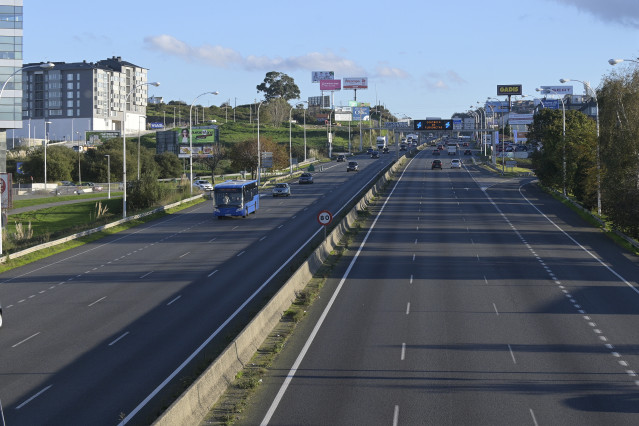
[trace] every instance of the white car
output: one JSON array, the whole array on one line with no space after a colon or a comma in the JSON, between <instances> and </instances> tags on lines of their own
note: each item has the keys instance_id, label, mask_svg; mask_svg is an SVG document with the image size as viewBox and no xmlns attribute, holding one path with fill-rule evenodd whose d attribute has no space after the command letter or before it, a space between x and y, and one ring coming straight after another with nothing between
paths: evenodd
<instances>
[{"instance_id":1,"label":"white car","mask_svg":"<svg viewBox=\"0 0 639 426\"><path fill-rule=\"evenodd\" d=\"M451 168L461 168L461 160L457 159L453 159L451 162Z\"/></svg>"},{"instance_id":2,"label":"white car","mask_svg":"<svg viewBox=\"0 0 639 426\"><path fill-rule=\"evenodd\" d=\"M209 181L200 179L194 181L193 186L194 186L204 191L211 191L214 189L212 184Z\"/></svg>"}]
</instances>

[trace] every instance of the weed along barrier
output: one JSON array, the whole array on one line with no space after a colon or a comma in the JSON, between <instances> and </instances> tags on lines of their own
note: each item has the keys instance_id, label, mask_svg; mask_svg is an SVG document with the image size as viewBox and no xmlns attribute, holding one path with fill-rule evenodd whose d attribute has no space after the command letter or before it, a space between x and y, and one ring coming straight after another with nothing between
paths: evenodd
<instances>
[{"instance_id":1,"label":"weed along barrier","mask_svg":"<svg viewBox=\"0 0 639 426\"><path fill-rule=\"evenodd\" d=\"M368 206L379 196L393 176L404 167L407 161L406 157L401 157L357 200L348 212L333 220L326 236L319 245L292 275L280 289L252 320L207 368L153 424L157 426L166 426L196 424L201 423L238 374L251 359L273 329L277 327L285 313L291 306L335 248L355 225L361 212L367 210ZM322 234L324 230L317 230Z\"/></svg>"}]
</instances>

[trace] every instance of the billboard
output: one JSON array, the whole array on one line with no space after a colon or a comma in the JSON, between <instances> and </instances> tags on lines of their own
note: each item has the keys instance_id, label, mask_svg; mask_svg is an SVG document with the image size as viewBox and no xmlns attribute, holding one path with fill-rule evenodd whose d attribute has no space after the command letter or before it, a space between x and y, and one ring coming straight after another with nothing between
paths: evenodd
<instances>
[{"instance_id":1,"label":"billboard","mask_svg":"<svg viewBox=\"0 0 639 426\"><path fill-rule=\"evenodd\" d=\"M370 118L370 107L364 107L358 106L360 107L353 107L352 109L353 121L368 121Z\"/></svg>"},{"instance_id":2,"label":"billboard","mask_svg":"<svg viewBox=\"0 0 639 426\"><path fill-rule=\"evenodd\" d=\"M367 89L368 87L368 82L367 77L362 77L360 78L343 78L343 89Z\"/></svg>"},{"instance_id":3,"label":"billboard","mask_svg":"<svg viewBox=\"0 0 639 426\"><path fill-rule=\"evenodd\" d=\"M453 124L452 120L448 119L449 120L414 120L413 122L414 126L414 130L420 130L418 131L427 130L453 130Z\"/></svg>"},{"instance_id":4,"label":"billboard","mask_svg":"<svg viewBox=\"0 0 639 426\"><path fill-rule=\"evenodd\" d=\"M546 93L550 94L565 95L573 95L573 86L540 86L541 91L539 92L546 94Z\"/></svg>"},{"instance_id":5,"label":"billboard","mask_svg":"<svg viewBox=\"0 0 639 426\"><path fill-rule=\"evenodd\" d=\"M308 103L309 107L331 108L330 97L331 96L327 95L325 96L318 96L308 97Z\"/></svg>"},{"instance_id":6,"label":"billboard","mask_svg":"<svg viewBox=\"0 0 639 426\"><path fill-rule=\"evenodd\" d=\"M560 103L559 99L546 99L542 101L541 102L542 108L549 109L559 109L560 107Z\"/></svg>"},{"instance_id":7,"label":"billboard","mask_svg":"<svg viewBox=\"0 0 639 426\"><path fill-rule=\"evenodd\" d=\"M162 122L152 122L150 123L149 124L151 129L160 129L164 128L164 126Z\"/></svg>"},{"instance_id":8,"label":"billboard","mask_svg":"<svg viewBox=\"0 0 639 426\"><path fill-rule=\"evenodd\" d=\"M328 79L326 80L322 79L324 80L320 80L320 90L325 91L332 91L341 90L341 80Z\"/></svg>"},{"instance_id":9,"label":"billboard","mask_svg":"<svg viewBox=\"0 0 639 426\"><path fill-rule=\"evenodd\" d=\"M520 84L513 84L509 85L497 85L497 95L499 96L510 95L522 95L522 85Z\"/></svg>"},{"instance_id":10,"label":"billboard","mask_svg":"<svg viewBox=\"0 0 639 426\"><path fill-rule=\"evenodd\" d=\"M334 72L332 71L313 71L312 74L312 83L318 83L322 80L330 80L334 79Z\"/></svg>"},{"instance_id":11,"label":"billboard","mask_svg":"<svg viewBox=\"0 0 639 426\"><path fill-rule=\"evenodd\" d=\"M105 141L109 139L116 138L120 137L120 131L85 131L85 144L89 146L93 146L100 145Z\"/></svg>"},{"instance_id":12,"label":"billboard","mask_svg":"<svg viewBox=\"0 0 639 426\"><path fill-rule=\"evenodd\" d=\"M212 126L202 126L192 128L192 142L188 127L175 132L177 133L179 148L178 158L188 158L192 154L193 156L210 157L216 153L212 146L219 142L219 130L217 126L210 125ZM192 143L193 148L192 153L190 147Z\"/></svg>"}]
</instances>

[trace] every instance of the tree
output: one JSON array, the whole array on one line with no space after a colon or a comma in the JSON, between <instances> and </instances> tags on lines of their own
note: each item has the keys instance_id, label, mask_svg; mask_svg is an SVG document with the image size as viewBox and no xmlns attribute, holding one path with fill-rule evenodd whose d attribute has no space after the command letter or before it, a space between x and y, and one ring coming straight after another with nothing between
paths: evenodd
<instances>
[{"instance_id":1,"label":"tree","mask_svg":"<svg viewBox=\"0 0 639 426\"><path fill-rule=\"evenodd\" d=\"M534 116L533 122L530 126L528 137L541 142L541 151L534 152L532 156L533 167L542 184L559 190L563 189L564 181L563 172L564 152L566 165L566 177L565 181L567 192L572 195L586 207L591 208L596 202L596 137L595 122L584 114L578 111L570 110L566 111L566 125L565 142L563 135L563 112L559 110L544 109Z\"/></svg>"},{"instance_id":2,"label":"tree","mask_svg":"<svg viewBox=\"0 0 639 426\"><path fill-rule=\"evenodd\" d=\"M286 101L299 98L300 94L300 89L295 83L293 78L281 72L272 71L267 73L263 82L257 86L258 92L264 92L264 97L267 102L277 98L282 98Z\"/></svg>"},{"instance_id":3,"label":"tree","mask_svg":"<svg viewBox=\"0 0 639 426\"><path fill-rule=\"evenodd\" d=\"M639 183L639 70L635 69L625 74L612 74L604 79L598 91L598 96L600 116L600 145L602 176L601 186L602 190L602 210L614 224L614 226L636 237L639 236Z\"/></svg>"},{"instance_id":4,"label":"tree","mask_svg":"<svg viewBox=\"0 0 639 426\"><path fill-rule=\"evenodd\" d=\"M212 176L215 176L215 171L220 161L225 157L225 153L219 143L217 143L211 147L210 156L198 158L198 162L207 166L211 171Z\"/></svg>"}]
</instances>

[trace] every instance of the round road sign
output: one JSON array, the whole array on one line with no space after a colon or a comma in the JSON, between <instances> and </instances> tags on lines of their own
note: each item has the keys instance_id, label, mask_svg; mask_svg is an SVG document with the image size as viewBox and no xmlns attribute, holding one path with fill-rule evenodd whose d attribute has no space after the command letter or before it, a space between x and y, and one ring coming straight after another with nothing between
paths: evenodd
<instances>
[{"instance_id":1,"label":"round road sign","mask_svg":"<svg viewBox=\"0 0 639 426\"><path fill-rule=\"evenodd\" d=\"M331 213L326 210L322 210L324 211L320 211L317 217L318 222L322 225L326 226L330 224L333 218Z\"/></svg>"}]
</instances>

